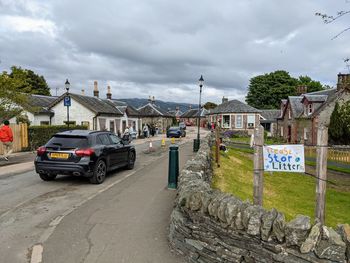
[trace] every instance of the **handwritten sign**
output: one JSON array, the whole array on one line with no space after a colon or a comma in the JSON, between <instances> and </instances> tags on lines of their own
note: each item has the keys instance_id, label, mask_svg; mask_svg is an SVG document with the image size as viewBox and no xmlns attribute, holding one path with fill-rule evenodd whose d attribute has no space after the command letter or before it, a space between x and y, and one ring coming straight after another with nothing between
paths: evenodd
<instances>
[{"instance_id":1,"label":"handwritten sign","mask_svg":"<svg viewBox=\"0 0 350 263\"><path fill-rule=\"evenodd\" d=\"M294 172L305 172L304 145L269 145L269 146L263 146L264 168L265 171L273 171Z\"/></svg>"}]
</instances>

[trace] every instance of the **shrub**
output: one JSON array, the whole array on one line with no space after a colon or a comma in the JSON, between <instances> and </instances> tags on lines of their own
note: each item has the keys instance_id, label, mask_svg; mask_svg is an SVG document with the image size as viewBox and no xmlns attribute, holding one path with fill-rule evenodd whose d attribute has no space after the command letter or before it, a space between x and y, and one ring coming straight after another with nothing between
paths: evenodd
<instances>
[{"instance_id":1,"label":"shrub","mask_svg":"<svg viewBox=\"0 0 350 263\"><path fill-rule=\"evenodd\" d=\"M55 134L62 131L78 129L83 130L87 130L87 126L70 126L69 128L65 125L45 125L41 126L30 126L28 129L29 144L30 150L34 150L43 145Z\"/></svg>"},{"instance_id":2,"label":"shrub","mask_svg":"<svg viewBox=\"0 0 350 263\"><path fill-rule=\"evenodd\" d=\"M233 138L234 136L234 131L230 130L228 130L224 132L223 137L226 138Z\"/></svg>"}]
</instances>

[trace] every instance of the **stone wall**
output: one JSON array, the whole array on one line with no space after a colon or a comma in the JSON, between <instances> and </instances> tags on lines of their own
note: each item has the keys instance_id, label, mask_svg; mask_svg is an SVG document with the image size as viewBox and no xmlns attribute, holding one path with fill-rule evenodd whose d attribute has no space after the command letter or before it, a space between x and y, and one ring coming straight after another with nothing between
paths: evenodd
<instances>
[{"instance_id":1,"label":"stone wall","mask_svg":"<svg viewBox=\"0 0 350 263\"><path fill-rule=\"evenodd\" d=\"M201 147L196 156L186 164L179 178L178 192L171 218L169 239L172 246L178 251L188 257L189 262L294 262L350 262L350 225L343 225L334 230L318 223L312 224L309 217L300 215L290 222L286 222L284 215L275 209L268 211L232 196L211 188L210 182L212 175L210 145L211 138L209 137L201 141Z\"/></svg>"}]
</instances>

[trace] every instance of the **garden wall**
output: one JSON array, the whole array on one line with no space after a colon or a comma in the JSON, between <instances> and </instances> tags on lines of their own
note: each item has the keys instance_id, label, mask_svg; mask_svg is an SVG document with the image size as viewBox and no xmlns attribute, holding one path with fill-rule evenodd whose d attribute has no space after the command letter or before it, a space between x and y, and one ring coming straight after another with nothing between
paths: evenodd
<instances>
[{"instance_id":1,"label":"garden wall","mask_svg":"<svg viewBox=\"0 0 350 263\"><path fill-rule=\"evenodd\" d=\"M207 262L301 262L350 262L350 225L341 225L336 230L316 223L312 224L309 217L300 215L290 222L286 222L283 214L274 209L267 211L260 207L251 204L247 201L243 201L233 196L211 188L210 183L212 175L210 142L212 138L208 137L201 142L201 147L195 157L186 164L179 178L178 192L171 218L169 239L172 246L178 251L188 257L189 261L202 263Z\"/></svg>"}]
</instances>

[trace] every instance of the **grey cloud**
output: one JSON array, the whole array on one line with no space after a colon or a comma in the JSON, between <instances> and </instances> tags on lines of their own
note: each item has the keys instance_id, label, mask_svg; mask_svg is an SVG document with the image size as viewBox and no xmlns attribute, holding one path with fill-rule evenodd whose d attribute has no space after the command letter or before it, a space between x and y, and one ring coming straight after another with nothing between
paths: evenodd
<instances>
[{"instance_id":1,"label":"grey cloud","mask_svg":"<svg viewBox=\"0 0 350 263\"><path fill-rule=\"evenodd\" d=\"M11 15L30 17L36 19L46 19L52 21L57 29L55 38L36 32L17 32L13 29L3 29L8 33L0 38L0 48L1 69L7 69L13 64L34 69L46 77L52 88L62 87L67 76L71 81L73 90L79 92L82 87L91 92L93 80L98 80L102 90L110 82L117 97L146 97L150 94L165 100L183 101L196 103L198 95L197 80L202 73L206 81L207 95L203 92L204 99L219 102L223 95L233 98L243 99L250 78L257 74L261 74L280 69L288 70L293 76L308 75L325 83L334 83L337 72L345 70L342 58L349 56L348 42L350 35L346 33L338 39L331 41L331 37L347 26L348 17L327 26L313 13L318 12L334 13L338 10L344 10L350 6L341 1L322 0L318 1L243 0L233 1L225 0L217 2L209 1L167 1L157 0L145 1L137 0L121 1L87 2L82 0L70 1L18 1L0 0L0 16Z\"/></svg>"}]
</instances>

